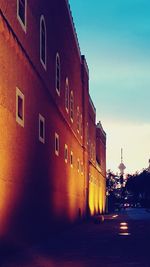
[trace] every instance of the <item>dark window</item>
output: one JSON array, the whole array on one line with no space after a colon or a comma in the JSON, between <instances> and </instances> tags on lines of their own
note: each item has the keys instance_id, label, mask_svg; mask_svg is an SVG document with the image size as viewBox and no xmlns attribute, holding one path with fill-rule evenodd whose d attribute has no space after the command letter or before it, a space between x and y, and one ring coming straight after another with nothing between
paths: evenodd
<instances>
[{"instance_id":1,"label":"dark window","mask_svg":"<svg viewBox=\"0 0 150 267\"><path fill-rule=\"evenodd\" d=\"M45 141L45 121L44 117L40 114L39 115L39 137L40 143L41 141L44 145Z\"/></svg>"},{"instance_id":2,"label":"dark window","mask_svg":"<svg viewBox=\"0 0 150 267\"><path fill-rule=\"evenodd\" d=\"M65 92L65 106L67 113L69 110L69 85L68 78L66 79Z\"/></svg>"},{"instance_id":3,"label":"dark window","mask_svg":"<svg viewBox=\"0 0 150 267\"><path fill-rule=\"evenodd\" d=\"M19 95L18 97L18 116L22 121L23 119L23 100Z\"/></svg>"},{"instance_id":4,"label":"dark window","mask_svg":"<svg viewBox=\"0 0 150 267\"><path fill-rule=\"evenodd\" d=\"M25 26L25 14L26 10L25 12L26 5L26 1L24 0L19 0L18 5L18 14L24 26Z\"/></svg>"},{"instance_id":5,"label":"dark window","mask_svg":"<svg viewBox=\"0 0 150 267\"><path fill-rule=\"evenodd\" d=\"M58 138L56 138L56 142L55 147L56 145L56 150L58 153L59 148L58 143Z\"/></svg>"},{"instance_id":6,"label":"dark window","mask_svg":"<svg viewBox=\"0 0 150 267\"><path fill-rule=\"evenodd\" d=\"M59 136L56 132L55 134L55 153L58 157L59 153Z\"/></svg>"},{"instance_id":7,"label":"dark window","mask_svg":"<svg viewBox=\"0 0 150 267\"><path fill-rule=\"evenodd\" d=\"M20 89L16 87L16 122L22 126L23 128L24 126L24 97L23 93L19 90Z\"/></svg>"},{"instance_id":8,"label":"dark window","mask_svg":"<svg viewBox=\"0 0 150 267\"><path fill-rule=\"evenodd\" d=\"M43 140L44 136L44 123L41 119L40 121L40 136Z\"/></svg>"},{"instance_id":9,"label":"dark window","mask_svg":"<svg viewBox=\"0 0 150 267\"><path fill-rule=\"evenodd\" d=\"M65 147L65 151L64 152L65 156L64 154L65 158L65 162L67 162L68 158L68 148L66 144Z\"/></svg>"},{"instance_id":10,"label":"dark window","mask_svg":"<svg viewBox=\"0 0 150 267\"><path fill-rule=\"evenodd\" d=\"M40 25L40 55L41 61L44 65L45 68L46 66L46 29L44 17L42 15Z\"/></svg>"}]
</instances>

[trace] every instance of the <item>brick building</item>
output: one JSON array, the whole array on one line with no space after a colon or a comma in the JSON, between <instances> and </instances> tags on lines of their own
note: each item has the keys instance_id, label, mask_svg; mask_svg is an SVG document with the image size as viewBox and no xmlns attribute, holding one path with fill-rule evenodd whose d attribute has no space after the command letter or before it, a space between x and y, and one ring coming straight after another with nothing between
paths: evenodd
<instances>
[{"instance_id":1,"label":"brick building","mask_svg":"<svg viewBox=\"0 0 150 267\"><path fill-rule=\"evenodd\" d=\"M35 6L35 0L0 0L0 7L0 128L0 235L4 236L16 234L20 235L43 234L53 225L74 222L85 217L88 211L91 215L105 211L105 206L106 136L100 124L95 124L96 111L89 94L89 78L88 69L85 57L81 55L69 5L67 0L41 1Z\"/></svg>"}]
</instances>

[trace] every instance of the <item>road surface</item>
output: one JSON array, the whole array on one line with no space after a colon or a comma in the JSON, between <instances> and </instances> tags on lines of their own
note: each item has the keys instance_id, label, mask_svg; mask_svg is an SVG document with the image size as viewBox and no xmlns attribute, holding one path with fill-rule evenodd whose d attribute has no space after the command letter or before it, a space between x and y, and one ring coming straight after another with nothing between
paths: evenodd
<instances>
[{"instance_id":1,"label":"road surface","mask_svg":"<svg viewBox=\"0 0 150 267\"><path fill-rule=\"evenodd\" d=\"M58 237L51 239L46 244L40 244L34 247L21 249L18 251L9 249L9 251L3 250L1 252L1 258L0 267L150 267L150 212L140 208L138 209L128 209L124 210L118 214L106 215L104 220L102 223L101 217L96 217L94 220L75 226L68 230L61 233Z\"/></svg>"}]
</instances>

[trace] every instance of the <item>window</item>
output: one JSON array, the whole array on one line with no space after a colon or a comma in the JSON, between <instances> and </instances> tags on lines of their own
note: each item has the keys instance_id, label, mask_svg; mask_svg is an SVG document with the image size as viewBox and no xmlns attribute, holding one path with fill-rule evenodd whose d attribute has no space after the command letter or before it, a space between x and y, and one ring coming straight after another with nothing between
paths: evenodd
<instances>
[{"instance_id":1,"label":"window","mask_svg":"<svg viewBox=\"0 0 150 267\"><path fill-rule=\"evenodd\" d=\"M39 141L43 143L44 145L45 141L45 119L40 113L39 116Z\"/></svg>"},{"instance_id":2,"label":"window","mask_svg":"<svg viewBox=\"0 0 150 267\"><path fill-rule=\"evenodd\" d=\"M21 125L23 128L24 126L24 96L22 92L17 88L16 89L16 119L17 123Z\"/></svg>"},{"instance_id":3,"label":"window","mask_svg":"<svg viewBox=\"0 0 150 267\"><path fill-rule=\"evenodd\" d=\"M55 134L55 153L58 157L59 155L59 136L56 132Z\"/></svg>"},{"instance_id":4,"label":"window","mask_svg":"<svg viewBox=\"0 0 150 267\"><path fill-rule=\"evenodd\" d=\"M68 147L65 143L64 156L66 164L68 160Z\"/></svg>"},{"instance_id":5,"label":"window","mask_svg":"<svg viewBox=\"0 0 150 267\"><path fill-rule=\"evenodd\" d=\"M80 130L80 118L79 111L79 107L77 107L77 130L78 134Z\"/></svg>"},{"instance_id":6,"label":"window","mask_svg":"<svg viewBox=\"0 0 150 267\"><path fill-rule=\"evenodd\" d=\"M72 168L73 166L73 152L71 151L70 158L70 162Z\"/></svg>"},{"instance_id":7,"label":"window","mask_svg":"<svg viewBox=\"0 0 150 267\"><path fill-rule=\"evenodd\" d=\"M46 26L44 16L42 15L40 19L40 60L45 70L46 70Z\"/></svg>"},{"instance_id":8,"label":"window","mask_svg":"<svg viewBox=\"0 0 150 267\"><path fill-rule=\"evenodd\" d=\"M72 122L73 122L74 116L74 102L73 91L71 91L70 98L70 117Z\"/></svg>"},{"instance_id":9,"label":"window","mask_svg":"<svg viewBox=\"0 0 150 267\"><path fill-rule=\"evenodd\" d=\"M60 94L60 58L58 52L56 55L56 91L59 96Z\"/></svg>"},{"instance_id":10,"label":"window","mask_svg":"<svg viewBox=\"0 0 150 267\"><path fill-rule=\"evenodd\" d=\"M27 7L27 0L17 0L17 17L24 31L26 31L26 15L27 11L26 13Z\"/></svg>"},{"instance_id":11,"label":"window","mask_svg":"<svg viewBox=\"0 0 150 267\"><path fill-rule=\"evenodd\" d=\"M68 78L66 78L65 91L65 107L68 114L69 111L69 83Z\"/></svg>"}]
</instances>

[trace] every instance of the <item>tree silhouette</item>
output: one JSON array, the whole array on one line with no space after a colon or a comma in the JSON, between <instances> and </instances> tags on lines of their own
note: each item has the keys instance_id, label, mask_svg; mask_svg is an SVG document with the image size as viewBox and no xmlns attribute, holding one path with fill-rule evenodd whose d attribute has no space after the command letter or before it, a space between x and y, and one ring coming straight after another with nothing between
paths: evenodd
<instances>
[{"instance_id":1,"label":"tree silhouette","mask_svg":"<svg viewBox=\"0 0 150 267\"><path fill-rule=\"evenodd\" d=\"M133 193L134 197L135 198L140 201L142 205L146 207L150 207L150 173L146 170L145 170L139 174L136 174L128 177L128 180L126 184L126 190Z\"/></svg>"}]
</instances>

